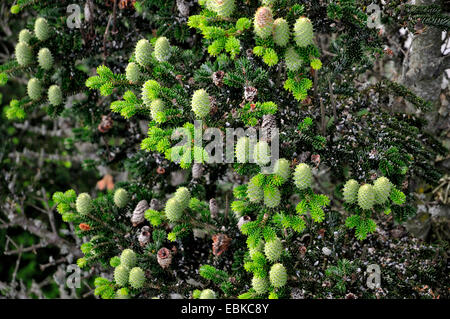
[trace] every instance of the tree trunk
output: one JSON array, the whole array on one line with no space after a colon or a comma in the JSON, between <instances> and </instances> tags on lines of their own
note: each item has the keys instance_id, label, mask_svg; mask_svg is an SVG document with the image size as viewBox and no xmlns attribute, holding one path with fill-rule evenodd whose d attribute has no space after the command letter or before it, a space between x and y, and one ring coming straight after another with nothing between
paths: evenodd
<instances>
[{"instance_id":1,"label":"tree trunk","mask_svg":"<svg viewBox=\"0 0 450 319\"><path fill-rule=\"evenodd\" d=\"M429 122L428 128L430 132L436 132L439 126L435 125L438 120L438 112L440 103L439 98L441 90L441 86L443 79L444 70L442 66L443 61L441 52L442 36L442 31L434 27L426 26L423 33L419 33L415 34L408 52L407 56L404 61L401 82L419 96L433 103L433 108L424 115ZM423 5L440 4L442 0L416 0L411 2L417 5Z\"/></svg>"}]
</instances>

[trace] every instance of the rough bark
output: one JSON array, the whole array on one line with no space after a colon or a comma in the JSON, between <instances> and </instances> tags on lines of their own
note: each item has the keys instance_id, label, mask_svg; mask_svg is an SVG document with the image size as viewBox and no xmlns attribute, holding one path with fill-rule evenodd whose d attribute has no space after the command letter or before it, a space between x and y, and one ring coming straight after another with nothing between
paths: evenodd
<instances>
[{"instance_id":1,"label":"rough bark","mask_svg":"<svg viewBox=\"0 0 450 319\"><path fill-rule=\"evenodd\" d=\"M435 132L439 128L436 124L439 116L438 113L440 103L439 98L444 71L443 65L445 62L441 52L442 38L442 31L436 28L427 26L424 32L415 34L405 60L404 61L401 82L419 96L433 103L433 109L425 114L429 122L428 128L430 132ZM410 2L419 5L441 4L441 0L416 0Z\"/></svg>"}]
</instances>

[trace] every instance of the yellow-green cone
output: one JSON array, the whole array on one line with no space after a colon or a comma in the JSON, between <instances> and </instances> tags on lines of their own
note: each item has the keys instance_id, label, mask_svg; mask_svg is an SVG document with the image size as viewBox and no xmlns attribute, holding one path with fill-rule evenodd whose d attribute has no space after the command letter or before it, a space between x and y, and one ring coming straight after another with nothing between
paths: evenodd
<instances>
[{"instance_id":1,"label":"yellow-green cone","mask_svg":"<svg viewBox=\"0 0 450 319\"><path fill-rule=\"evenodd\" d=\"M31 100L38 100L41 98L43 89L42 90L42 86L40 80L36 79L37 78L33 78L28 81L27 90L28 95Z\"/></svg>"},{"instance_id":2,"label":"yellow-green cone","mask_svg":"<svg viewBox=\"0 0 450 319\"><path fill-rule=\"evenodd\" d=\"M282 47L286 46L289 40L290 34L289 26L287 21L283 18L279 18L274 21L274 27L273 36L274 42L278 45Z\"/></svg>"},{"instance_id":3,"label":"yellow-green cone","mask_svg":"<svg viewBox=\"0 0 450 319\"><path fill-rule=\"evenodd\" d=\"M343 191L344 201L350 204L355 203L357 200L359 187L359 183L356 180L352 179L348 180L344 186Z\"/></svg>"},{"instance_id":4,"label":"yellow-green cone","mask_svg":"<svg viewBox=\"0 0 450 319\"><path fill-rule=\"evenodd\" d=\"M290 47L286 50L285 55L285 61L287 69L291 71L296 71L300 68L302 64L302 60L293 47Z\"/></svg>"},{"instance_id":5,"label":"yellow-green cone","mask_svg":"<svg viewBox=\"0 0 450 319\"><path fill-rule=\"evenodd\" d=\"M305 189L310 187L312 182L312 173L311 169L307 164L303 163L302 163L298 165L297 166L294 173L294 184L301 190Z\"/></svg>"},{"instance_id":6,"label":"yellow-green cone","mask_svg":"<svg viewBox=\"0 0 450 319\"><path fill-rule=\"evenodd\" d=\"M127 191L125 189L121 188L120 188L116 190L114 194L114 202L117 207L122 208L126 206L129 200L129 196Z\"/></svg>"},{"instance_id":7,"label":"yellow-green cone","mask_svg":"<svg viewBox=\"0 0 450 319\"><path fill-rule=\"evenodd\" d=\"M89 214L93 208L92 203L92 201L90 195L86 193L83 193L79 194L76 200L76 208L77 212L83 215Z\"/></svg>"},{"instance_id":8,"label":"yellow-green cone","mask_svg":"<svg viewBox=\"0 0 450 319\"><path fill-rule=\"evenodd\" d=\"M126 72L126 76L127 80L133 83L136 83L140 81L141 76L141 72L137 63L131 62L127 65Z\"/></svg>"},{"instance_id":9,"label":"yellow-green cone","mask_svg":"<svg viewBox=\"0 0 450 319\"><path fill-rule=\"evenodd\" d=\"M367 210L371 209L373 206L375 202L375 191L372 185L368 184L364 184L366 185L361 186L358 191L358 204L362 209Z\"/></svg>"},{"instance_id":10,"label":"yellow-green cone","mask_svg":"<svg viewBox=\"0 0 450 319\"><path fill-rule=\"evenodd\" d=\"M62 96L62 92L59 86L55 85L52 85L48 90L48 98L51 105L56 106L61 105L63 100Z\"/></svg>"},{"instance_id":11,"label":"yellow-green cone","mask_svg":"<svg viewBox=\"0 0 450 319\"><path fill-rule=\"evenodd\" d=\"M173 197L166 202L165 211L166 216L171 222L175 222L179 220L182 217L183 209L180 203Z\"/></svg>"},{"instance_id":12,"label":"yellow-green cone","mask_svg":"<svg viewBox=\"0 0 450 319\"><path fill-rule=\"evenodd\" d=\"M274 174L282 178L286 181L287 180L289 179L290 175L290 165L289 161L283 158L279 158L281 159L278 159L274 166Z\"/></svg>"},{"instance_id":13,"label":"yellow-green cone","mask_svg":"<svg viewBox=\"0 0 450 319\"><path fill-rule=\"evenodd\" d=\"M160 85L157 81L153 80L149 80L144 83L141 96L144 103L147 107L151 107L151 102L158 98L159 93L160 89Z\"/></svg>"},{"instance_id":14,"label":"yellow-green cone","mask_svg":"<svg viewBox=\"0 0 450 319\"><path fill-rule=\"evenodd\" d=\"M205 89L200 89L195 91L192 97L192 99L191 106L193 111L198 118L202 118L207 116L209 114L210 110L210 99L208 94Z\"/></svg>"},{"instance_id":15,"label":"yellow-green cone","mask_svg":"<svg viewBox=\"0 0 450 319\"><path fill-rule=\"evenodd\" d=\"M206 289L202 291L199 297L199 299L216 299L216 295L214 291L210 289Z\"/></svg>"},{"instance_id":16,"label":"yellow-green cone","mask_svg":"<svg viewBox=\"0 0 450 319\"><path fill-rule=\"evenodd\" d=\"M164 113L165 107L164 103L161 99L157 99L153 101L152 101L150 105L151 116L153 120L154 120L158 123L161 123L165 121L165 111Z\"/></svg>"},{"instance_id":17,"label":"yellow-green cone","mask_svg":"<svg viewBox=\"0 0 450 319\"><path fill-rule=\"evenodd\" d=\"M282 264L278 263L274 265L273 265L269 273L270 281L272 285L276 288L280 288L284 286L286 284L287 280L287 273L285 268Z\"/></svg>"},{"instance_id":18,"label":"yellow-green cone","mask_svg":"<svg viewBox=\"0 0 450 319\"><path fill-rule=\"evenodd\" d=\"M274 262L278 260L281 256L283 251L283 246L281 240L278 238L275 239L265 243L264 250L264 252L267 258L270 262Z\"/></svg>"},{"instance_id":19,"label":"yellow-green cone","mask_svg":"<svg viewBox=\"0 0 450 319\"><path fill-rule=\"evenodd\" d=\"M269 144L265 141L260 141L255 145L254 149L253 156L255 163L261 166L263 166L267 165L270 161L270 148Z\"/></svg>"},{"instance_id":20,"label":"yellow-green cone","mask_svg":"<svg viewBox=\"0 0 450 319\"><path fill-rule=\"evenodd\" d=\"M308 18L304 17L299 17L301 18L298 18L294 26L294 38L296 42L299 47L305 47L311 44L313 44L313 36L314 38L313 30L313 26L311 22Z\"/></svg>"},{"instance_id":21,"label":"yellow-green cone","mask_svg":"<svg viewBox=\"0 0 450 319\"><path fill-rule=\"evenodd\" d=\"M136 289L138 289L142 288L145 281L145 274L143 270L139 267L135 267L131 269L129 275L129 282L132 287Z\"/></svg>"},{"instance_id":22,"label":"yellow-green cone","mask_svg":"<svg viewBox=\"0 0 450 319\"><path fill-rule=\"evenodd\" d=\"M188 207L191 195L189 190L185 187L179 187L175 193L174 198L178 201L182 208L183 209L185 209L187 207Z\"/></svg>"},{"instance_id":23,"label":"yellow-green cone","mask_svg":"<svg viewBox=\"0 0 450 319\"><path fill-rule=\"evenodd\" d=\"M38 53L38 60L39 66L43 69L48 71L49 70L52 68L54 60L52 54L48 48L42 48Z\"/></svg>"},{"instance_id":24,"label":"yellow-green cone","mask_svg":"<svg viewBox=\"0 0 450 319\"><path fill-rule=\"evenodd\" d=\"M135 252L133 250L129 249L126 249L122 251L120 258L120 265L127 266L125 267L131 268L135 266L137 261L137 257Z\"/></svg>"},{"instance_id":25,"label":"yellow-green cone","mask_svg":"<svg viewBox=\"0 0 450 319\"><path fill-rule=\"evenodd\" d=\"M159 62L163 62L168 61L171 55L170 43L166 37L159 37L155 43L155 57Z\"/></svg>"},{"instance_id":26,"label":"yellow-green cone","mask_svg":"<svg viewBox=\"0 0 450 319\"><path fill-rule=\"evenodd\" d=\"M267 292L269 285L269 283L267 279L254 276L252 280L252 286L255 291L258 295L261 295Z\"/></svg>"},{"instance_id":27,"label":"yellow-green cone","mask_svg":"<svg viewBox=\"0 0 450 319\"><path fill-rule=\"evenodd\" d=\"M50 36L50 28L48 23L46 19L39 17L35 22L34 28L34 32L36 36L40 41L44 41L48 39Z\"/></svg>"},{"instance_id":28,"label":"yellow-green cone","mask_svg":"<svg viewBox=\"0 0 450 319\"><path fill-rule=\"evenodd\" d=\"M255 179L256 178L252 178L249 182L248 184L247 191L247 197L248 197L250 201L255 203L260 202L263 198L264 193L262 188L258 185L256 184Z\"/></svg>"},{"instance_id":29,"label":"yellow-green cone","mask_svg":"<svg viewBox=\"0 0 450 319\"><path fill-rule=\"evenodd\" d=\"M250 140L248 137L242 136L244 137L239 138L236 144L236 151L235 151L238 164L239 163L247 163L249 160L249 148Z\"/></svg>"},{"instance_id":30,"label":"yellow-green cone","mask_svg":"<svg viewBox=\"0 0 450 319\"><path fill-rule=\"evenodd\" d=\"M118 286L123 286L127 285L129 277L129 268L123 265L120 265L116 267L114 271L114 280Z\"/></svg>"},{"instance_id":31,"label":"yellow-green cone","mask_svg":"<svg viewBox=\"0 0 450 319\"><path fill-rule=\"evenodd\" d=\"M208 0L209 2L209 7L210 7L212 11L216 12L219 16L224 17L229 17L233 13L235 6L235 0Z\"/></svg>"},{"instance_id":32,"label":"yellow-green cone","mask_svg":"<svg viewBox=\"0 0 450 319\"><path fill-rule=\"evenodd\" d=\"M263 39L265 39L272 35L273 28L274 22L273 18L272 11L269 7L259 7L255 14L254 21L254 31L257 36Z\"/></svg>"},{"instance_id":33,"label":"yellow-green cone","mask_svg":"<svg viewBox=\"0 0 450 319\"><path fill-rule=\"evenodd\" d=\"M384 177L379 177L374 183L373 188L374 186L375 196L375 200L377 204L383 204L388 200L391 190L392 185L388 178Z\"/></svg>"},{"instance_id":34,"label":"yellow-green cone","mask_svg":"<svg viewBox=\"0 0 450 319\"><path fill-rule=\"evenodd\" d=\"M19 36L19 42L23 42L28 44L30 40L31 40L33 36L31 32L27 29L24 29L20 31Z\"/></svg>"},{"instance_id":35,"label":"yellow-green cone","mask_svg":"<svg viewBox=\"0 0 450 319\"><path fill-rule=\"evenodd\" d=\"M271 187L266 187L264 190L264 203L267 207L272 208L273 208L277 207L280 203L281 198L281 194L278 188L277 188L273 186Z\"/></svg>"},{"instance_id":36,"label":"yellow-green cone","mask_svg":"<svg viewBox=\"0 0 450 319\"><path fill-rule=\"evenodd\" d=\"M16 45L15 49L15 53L16 59L19 65L22 66L28 66L32 61L33 56L32 55L32 50L30 46L26 43L24 42L20 42Z\"/></svg>"},{"instance_id":37,"label":"yellow-green cone","mask_svg":"<svg viewBox=\"0 0 450 319\"><path fill-rule=\"evenodd\" d=\"M136 60L139 64L140 65L144 67L149 65L151 62L151 56L153 49L151 44L148 40L144 39L142 39L138 41L138 42L135 49L135 54Z\"/></svg>"}]
</instances>

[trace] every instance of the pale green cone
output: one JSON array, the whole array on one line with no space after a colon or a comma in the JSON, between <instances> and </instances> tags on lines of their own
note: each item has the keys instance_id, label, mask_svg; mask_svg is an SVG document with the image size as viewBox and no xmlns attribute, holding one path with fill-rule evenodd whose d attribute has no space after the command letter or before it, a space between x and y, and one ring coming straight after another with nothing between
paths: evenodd
<instances>
[{"instance_id":1,"label":"pale green cone","mask_svg":"<svg viewBox=\"0 0 450 319\"><path fill-rule=\"evenodd\" d=\"M389 196L391 191L392 185L388 178L384 177L380 177L375 180L375 181L373 185L375 193L375 200L377 204L384 204L389 198Z\"/></svg>"},{"instance_id":2,"label":"pale green cone","mask_svg":"<svg viewBox=\"0 0 450 319\"><path fill-rule=\"evenodd\" d=\"M40 80L36 79L37 78L33 78L28 81L27 90L28 95L30 99L35 101L38 100L42 97L42 90L43 92L42 86Z\"/></svg>"},{"instance_id":3,"label":"pale green cone","mask_svg":"<svg viewBox=\"0 0 450 319\"><path fill-rule=\"evenodd\" d=\"M278 263L278 264L273 265L269 273L270 281L272 285L273 286L277 288L284 287L287 281L287 273L285 268L282 264Z\"/></svg>"},{"instance_id":4,"label":"pale green cone","mask_svg":"<svg viewBox=\"0 0 450 319\"><path fill-rule=\"evenodd\" d=\"M273 18L272 11L269 7L259 7L255 14L254 21L254 31L257 36L263 39L265 39L272 35L273 28L274 22Z\"/></svg>"},{"instance_id":5,"label":"pale green cone","mask_svg":"<svg viewBox=\"0 0 450 319\"><path fill-rule=\"evenodd\" d=\"M299 17L301 18L298 18L294 26L294 38L296 42L299 47L305 47L311 44L313 44L313 39L314 35L313 30L313 26L311 22L308 18L304 17Z\"/></svg>"},{"instance_id":6,"label":"pale green cone","mask_svg":"<svg viewBox=\"0 0 450 319\"><path fill-rule=\"evenodd\" d=\"M55 85L52 85L48 90L48 98L51 105L56 106L61 105L63 100L62 93L62 92L59 86Z\"/></svg>"},{"instance_id":7,"label":"pale green cone","mask_svg":"<svg viewBox=\"0 0 450 319\"><path fill-rule=\"evenodd\" d=\"M344 201L350 204L355 203L357 200L359 187L359 183L356 180L352 179L348 180L344 186L343 191Z\"/></svg>"},{"instance_id":8,"label":"pale green cone","mask_svg":"<svg viewBox=\"0 0 450 319\"><path fill-rule=\"evenodd\" d=\"M364 184L366 185L361 186L358 191L358 204L362 209L367 210L371 209L375 203L375 191L372 185L368 184Z\"/></svg>"},{"instance_id":9,"label":"pale green cone","mask_svg":"<svg viewBox=\"0 0 450 319\"><path fill-rule=\"evenodd\" d=\"M297 166L294 173L294 184L301 190L311 187L312 179L312 173L311 169L307 164L303 163L302 163L298 165Z\"/></svg>"},{"instance_id":10,"label":"pale green cone","mask_svg":"<svg viewBox=\"0 0 450 319\"><path fill-rule=\"evenodd\" d=\"M289 41L290 33L288 22L284 19L283 18L279 18L274 21L274 23L273 38L275 43L278 45L282 47L286 46Z\"/></svg>"},{"instance_id":11,"label":"pale green cone","mask_svg":"<svg viewBox=\"0 0 450 319\"><path fill-rule=\"evenodd\" d=\"M36 36L40 41L44 41L48 39L50 36L50 27L46 19L39 17L35 22L34 28L34 32Z\"/></svg>"},{"instance_id":12,"label":"pale green cone","mask_svg":"<svg viewBox=\"0 0 450 319\"><path fill-rule=\"evenodd\" d=\"M135 52L136 61L142 66L145 67L149 65L150 65L152 59L151 56L153 51L153 47L149 41L145 39L140 39L136 45Z\"/></svg>"},{"instance_id":13,"label":"pale green cone","mask_svg":"<svg viewBox=\"0 0 450 319\"><path fill-rule=\"evenodd\" d=\"M210 110L210 99L208 94L205 89L200 89L195 91L192 97L192 101L191 103L192 109L195 114L198 118L203 118L207 116L209 114Z\"/></svg>"},{"instance_id":14,"label":"pale green cone","mask_svg":"<svg viewBox=\"0 0 450 319\"><path fill-rule=\"evenodd\" d=\"M38 53L38 60L39 66L43 69L48 71L49 70L52 68L54 61L52 54L48 48L42 48Z\"/></svg>"},{"instance_id":15,"label":"pale green cone","mask_svg":"<svg viewBox=\"0 0 450 319\"><path fill-rule=\"evenodd\" d=\"M171 55L170 43L166 37L159 37L155 43L155 48L154 53L155 51L155 58L160 62L164 62L168 61Z\"/></svg>"},{"instance_id":16,"label":"pale green cone","mask_svg":"<svg viewBox=\"0 0 450 319\"><path fill-rule=\"evenodd\" d=\"M30 46L26 43L24 42L20 42L16 45L15 49L15 53L16 59L19 65L22 66L27 66L31 64L33 58L32 54L32 50Z\"/></svg>"},{"instance_id":17,"label":"pale green cone","mask_svg":"<svg viewBox=\"0 0 450 319\"><path fill-rule=\"evenodd\" d=\"M296 71L300 68L302 64L302 60L293 47L290 47L286 50L285 55L285 63L288 70L292 71Z\"/></svg>"}]
</instances>

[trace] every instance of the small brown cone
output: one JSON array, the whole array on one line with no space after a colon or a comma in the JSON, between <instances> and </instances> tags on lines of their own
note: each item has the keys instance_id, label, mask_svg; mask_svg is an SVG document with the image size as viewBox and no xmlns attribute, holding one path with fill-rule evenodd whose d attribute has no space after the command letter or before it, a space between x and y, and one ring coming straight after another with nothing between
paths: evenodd
<instances>
[{"instance_id":1,"label":"small brown cone","mask_svg":"<svg viewBox=\"0 0 450 319\"><path fill-rule=\"evenodd\" d=\"M170 265L172 261L172 254L170 250L164 247L160 249L157 254L157 260L160 266L164 269L168 268Z\"/></svg>"}]
</instances>

